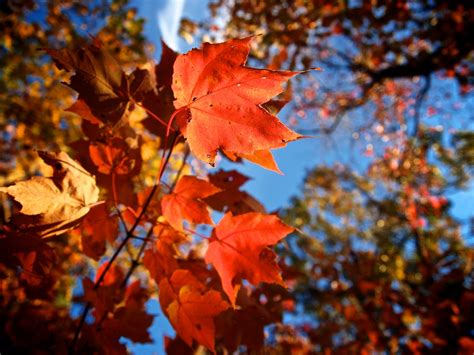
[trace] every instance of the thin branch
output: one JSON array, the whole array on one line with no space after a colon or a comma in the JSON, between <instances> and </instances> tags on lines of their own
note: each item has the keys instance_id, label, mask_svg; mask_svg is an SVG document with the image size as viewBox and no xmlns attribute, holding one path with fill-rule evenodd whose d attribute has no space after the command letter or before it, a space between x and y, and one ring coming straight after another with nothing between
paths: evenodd
<instances>
[{"instance_id":1,"label":"thin branch","mask_svg":"<svg viewBox=\"0 0 474 355\"><path fill-rule=\"evenodd\" d=\"M186 106L184 106L174 111L169 120L167 125L166 136L167 137L169 137L170 130L172 129L172 124L176 116L180 113L189 108Z\"/></svg>"},{"instance_id":2,"label":"thin branch","mask_svg":"<svg viewBox=\"0 0 474 355\"><path fill-rule=\"evenodd\" d=\"M108 270L120 252L128 241L133 235L140 222L144 215L153 197L157 190L159 183L154 185L144 204L140 213L136 219L132 227L122 242L119 247L114 253L112 257L107 264L105 268L99 278L96 282L94 286L94 291L98 288L103 280ZM163 175L166 165L167 165L171 155L178 135L175 133L173 141L166 157L162 157L162 161L159 173L157 177L158 182L160 181ZM163 150L163 155L165 155L165 150Z\"/></svg>"},{"instance_id":3,"label":"thin branch","mask_svg":"<svg viewBox=\"0 0 474 355\"><path fill-rule=\"evenodd\" d=\"M151 239L153 231L153 225L149 230L146 236L143 240L143 242L136 256L132 261L128 271L121 285L123 289L127 284L131 276L135 270L140 264L140 260L147 244Z\"/></svg>"},{"instance_id":4,"label":"thin branch","mask_svg":"<svg viewBox=\"0 0 474 355\"><path fill-rule=\"evenodd\" d=\"M345 114L339 114L329 127L324 127L320 128L303 130L299 130L299 133L304 134L310 135L313 134L320 134L329 135L333 133L337 128L341 122Z\"/></svg>"},{"instance_id":5,"label":"thin branch","mask_svg":"<svg viewBox=\"0 0 474 355\"><path fill-rule=\"evenodd\" d=\"M92 306L92 302L87 302L86 306L85 306L78 325L75 332L74 337L70 344L68 348L68 354L74 354L76 345L77 342L86 318L89 311Z\"/></svg>"},{"instance_id":6,"label":"thin branch","mask_svg":"<svg viewBox=\"0 0 474 355\"><path fill-rule=\"evenodd\" d=\"M165 158L165 149L163 149L162 163L160 164L160 168L157 177L157 183L153 185L152 189L149 194L140 212L140 213L130 231L131 235L138 226L148 207L151 201L159 186L159 183L163 175L170 158L177 139L179 135L177 132L173 137L173 139L167 154Z\"/></svg>"},{"instance_id":7,"label":"thin branch","mask_svg":"<svg viewBox=\"0 0 474 355\"><path fill-rule=\"evenodd\" d=\"M121 222L124 227L125 230L128 234L128 232L125 221L121 212L119 208L118 207L118 196L116 186L116 175L114 171L112 171L112 194L114 207Z\"/></svg>"},{"instance_id":8,"label":"thin branch","mask_svg":"<svg viewBox=\"0 0 474 355\"><path fill-rule=\"evenodd\" d=\"M413 130L412 137L416 137L418 133L419 129L420 119L420 111L422 103L423 102L426 95L430 88L431 84L431 79L430 75L428 75L423 78L425 78L425 82L421 90L418 92L415 105L414 126Z\"/></svg>"},{"instance_id":9,"label":"thin branch","mask_svg":"<svg viewBox=\"0 0 474 355\"><path fill-rule=\"evenodd\" d=\"M429 256L426 249L425 249L422 241L422 237L420 233L420 231L415 228L412 228L413 233L415 237L415 244L417 251L418 256L423 264L427 267L430 266L431 262L429 259Z\"/></svg>"},{"instance_id":10,"label":"thin branch","mask_svg":"<svg viewBox=\"0 0 474 355\"><path fill-rule=\"evenodd\" d=\"M128 255L129 259L132 260L133 260L133 254L129 243L127 243L125 247L125 250ZM134 239L133 235L131 239Z\"/></svg>"},{"instance_id":11,"label":"thin branch","mask_svg":"<svg viewBox=\"0 0 474 355\"><path fill-rule=\"evenodd\" d=\"M363 91L358 99L354 99L351 103L344 106L340 110L333 122L327 127L316 128L314 129L299 130L299 133L309 135L323 134L328 135L332 134L337 128L341 122L348 112L365 104L368 100L368 96L369 92L375 84L374 82L370 82L363 86Z\"/></svg>"}]
</instances>

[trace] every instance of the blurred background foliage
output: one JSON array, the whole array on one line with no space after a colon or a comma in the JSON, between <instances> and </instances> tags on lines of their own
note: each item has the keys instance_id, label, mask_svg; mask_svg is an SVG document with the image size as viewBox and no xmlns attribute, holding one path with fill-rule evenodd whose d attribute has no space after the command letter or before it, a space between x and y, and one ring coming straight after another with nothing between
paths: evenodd
<instances>
[{"instance_id":1,"label":"blurred background foliage","mask_svg":"<svg viewBox=\"0 0 474 355\"><path fill-rule=\"evenodd\" d=\"M2 186L35 173L39 169L37 156L32 149L66 149L66 143L79 138L81 117L63 111L73 104L74 92L62 85L61 81L67 80L67 76L56 68L49 56L43 49L68 47L73 48L85 43L92 36L104 43L123 65L135 65L146 61L146 46L142 32L144 20L136 18L136 11L129 6L127 0L103 1L99 0L77 1L18 1L10 0L1 2L0 15L0 97L0 129L2 133L0 140L0 182Z\"/></svg>"},{"instance_id":2,"label":"blurred background foliage","mask_svg":"<svg viewBox=\"0 0 474 355\"><path fill-rule=\"evenodd\" d=\"M78 48L94 38L108 48L122 65L134 70L137 65L146 63L148 47L142 34L144 20L137 18L135 9L130 6L128 0L99 0L75 1L64 0L24 1L9 0L0 2L0 185L4 186L19 180L24 180L33 175L49 174L35 151L40 150L66 151L77 159L76 148L70 144L82 137L81 127L82 117L65 110L75 101L76 93L61 83L68 80L69 75L57 69L51 58L43 49L50 48ZM78 285L77 281L79 276L89 275L94 266L94 261L86 256L98 251L82 251L80 231L56 238L49 243L33 238L18 237L13 243L3 236L3 225L10 217L10 206L4 193L1 197L0 231L2 230L0 241L0 348L7 353L37 353L46 352L65 353L67 344L73 337L76 325L72 317L76 318L78 309L73 307ZM117 225L115 216L109 223ZM8 266L18 264L17 270ZM150 159L150 164L157 163L155 159ZM84 223L84 229L93 228Z\"/></svg>"}]
</instances>

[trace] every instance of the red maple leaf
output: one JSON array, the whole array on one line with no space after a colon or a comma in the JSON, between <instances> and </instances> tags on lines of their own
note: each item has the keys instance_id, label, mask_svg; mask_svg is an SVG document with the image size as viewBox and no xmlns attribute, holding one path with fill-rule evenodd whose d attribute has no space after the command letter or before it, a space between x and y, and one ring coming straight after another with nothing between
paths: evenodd
<instances>
[{"instance_id":1,"label":"red maple leaf","mask_svg":"<svg viewBox=\"0 0 474 355\"><path fill-rule=\"evenodd\" d=\"M106 331L106 333L111 338L116 337L119 335L127 338L135 342L144 343L151 342L151 339L148 330L153 321L153 316L147 313L145 309L145 303L149 297L147 289L140 286L140 281L138 280L129 285L125 293L125 304L114 311L113 317L106 319L102 326Z\"/></svg>"},{"instance_id":2,"label":"red maple leaf","mask_svg":"<svg viewBox=\"0 0 474 355\"><path fill-rule=\"evenodd\" d=\"M223 43L215 44L205 43L201 49L195 49L184 55L179 55L175 62L172 87L176 99L173 104L179 111L186 111L186 114L180 115L178 124L181 131L188 141L191 150L199 159L213 164L218 150L220 149L240 155L253 156L256 151L267 150L284 146L289 142L302 137L289 129L265 109L261 105L283 91L282 84L299 72L257 69L244 66L250 49L250 42L252 37L241 39L234 39Z\"/></svg>"},{"instance_id":3,"label":"red maple leaf","mask_svg":"<svg viewBox=\"0 0 474 355\"><path fill-rule=\"evenodd\" d=\"M248 213L237 216L227 213L215 228L214 233L205 256L206 263L212 263L221 278L223 288L234 306L235 301L240 285L236 284L238 279L247 279L250 283L257 285L262 282L283 284L279 269L275 261L276 254L267 247L275 244L294 229L282 223L278 217L273 215L265 215L258 213Z\"/></svg>"},{"instance_id":4,"label":"red maple leaf","mask_svg":"<svg viewBox=\"0 0 474 355\"><path fill-rule=\"evenodd\" d=\"M81 242L84 254L98 261L103 254L104 256L106 249L106 241L113 243L118 235L118 219L116 215L111 215L108 207L105 203L97 206L94 206L84 220L81 226Z\"/></svg>"},{"instance_id":5,"label":"red maple leaf","mask_svg":"<svg viewBox=\"0 0 474 355\"><path fill-rule=\"evenodd\" d=\"M211 183L223 190L205 199L206 203L214 210L225 212L231 212L235 215L251 212L258 212L265 213L265 209L258 201L245 191L241 191L240 187L250 179L235 170L229 171L222 171L222 170L208 176Z\"/></svg>"},{"instance_id":6,"label":"red maple leaf","mask_svg":"<svg viewBox=\"0 0 474 355\"><path fill-rule=\"evenodd\" d=\"M89 146L89 151L90 157L100 173L107 175L112 173L120 175L132 175L138 172L141 165L140 149L131 149L123 139L115 137L105 144L98 142L91 143Z\"/></svg>"}]
</instances>

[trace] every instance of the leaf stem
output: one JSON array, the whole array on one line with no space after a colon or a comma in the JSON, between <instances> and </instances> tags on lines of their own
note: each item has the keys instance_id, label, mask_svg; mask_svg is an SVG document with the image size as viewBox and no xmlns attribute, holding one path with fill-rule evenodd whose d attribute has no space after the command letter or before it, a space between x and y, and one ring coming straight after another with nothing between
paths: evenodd
<instances>
[{"instance_id":1,"label":"leaf stem","mask_svg":"<svg viewBox=\"0 0 474 355\"><path fill-rule=\"evenodd\" d=\"M171 129L172 124L176 116L181 112L188 108L187 106L184 106L174 111L169 120L167 126L166 137L168 137Z\"/></svg>"},{"instance_id":2,"label":"leaf stem","mask_svg":"<svg viewBox=\"0 0 474 355\"><path fill-rule=\"evenodd\" d=\"M156 120L161 124L164 126L167 126L167 123L148 108L142 104L132 99L130 100L137 106L145 110L150 116Z\"/></svg>"},{"instance_id":3,"label":"leaf stem","mask_svg":"<svg viewBox=\"0 0 474 355\"><path fill-rule=\"evenodd\" d=\"M183 227L184 230L203 239L207 239L207 240L211 239L211 237L204 235L192 229L185 227Z\"/></svg>"}]
</instances>

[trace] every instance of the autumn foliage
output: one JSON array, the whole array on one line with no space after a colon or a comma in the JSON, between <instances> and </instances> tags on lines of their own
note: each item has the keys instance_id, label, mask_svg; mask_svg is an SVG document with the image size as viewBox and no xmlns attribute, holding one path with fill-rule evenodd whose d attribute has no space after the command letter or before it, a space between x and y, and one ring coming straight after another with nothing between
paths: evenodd
<instances>
[{"instance_id":1,"label":"autumn foliage","mask_svg":"<svg viewBox=\"0 0 474 355\"><path fill-rule=\"evenodd\" d=\"M161 63L151 70L137 68L128 74L98 40L82 48L45 49L59 68L72 74L66 85L79 93L76 101L66 110L81 117L83 137L71 144L76 160L64 152L38 152L43 161L52 168L52 177L37 176L0 189L10 197L14 211L11 219L2 229L0 262L6 272L16 272L29 298L35 299L34 292L53 293L61 272L54 238L67 233L67 238L80 238L79 251L99 262L94 277L85 276L81 281L83 294L74 300L82 307L81 315L75 319L57 309L53 312L42 306L24 305L26 312L41 312L57 326L60 316L64 325L55 340L41 345L45 351L55 351L117 353L126 352L119 340L121 336L136 342L150 342L148 328L154 318L146 312L145 304L152 292L143 276L136 277L137 267L142 265L158 288L161 307L181 340L190 348L200 345L215 353L215 339L219 338L221 348L236 348L235 340L228 344L216 327L217 318L236 319L243 314L251 315L258 300L250 301L262 283L274 283L285 289L275 254L270 248L294 230L274 215L266 215L259 204L237 189L247 178L236 172L220 172L210 177L187 175L168 167L174 152L189 149L196 158L214 165L218 151L248 159L267 168L277 169L270 151L300 137L261 106L283 91L283 84L297 72L256 69L245 66L252 37L207 45L183 55L177 55L165 47ZM140 152L142 139L130 121L134 110L145 112L144 125L159 143L155 153L161 156L154 185L146 187L137 177L145 166ZM131 262L119 262L121 254L133 246L136 252ZM16 331L10 331L12 347L25 345L15 337ZM243 344L256 349L263 345L261 341Z\"/></svg>"},{"instance_id":2,"label":"autumn foliage","mask_svg":"<svg viewBox=\"0 0 474 355\"><path fill-rule=\"evenodd\" d=\"M142 36L143 22L125 0L49 0L39 1L6 1L0 7L0 128L0 353L122 354L147 348L172 354L235 353L304 354L472 354L474 347L474 299L471 196L462 201L474 167L474 135L470 129L473 75L474 2L441 0L326 2L282 0L217 0L209 2L210 16L198 24L184 18L179 34L199 48L180 55L162 43L159 64L146 59L150 49ZM307 135L317 138L302 140L283 153L304 148L305 154L293 154L290 167L308 167L299 193L278 210L270 213L248 191L250 178L236 165L246 160L270 176L292 184L298 179L282 176L272 151ZM174 330L171 337L161 335L170 325ZM287 196L289 191L271 191Z\"/></svg>"}]
</instances>

